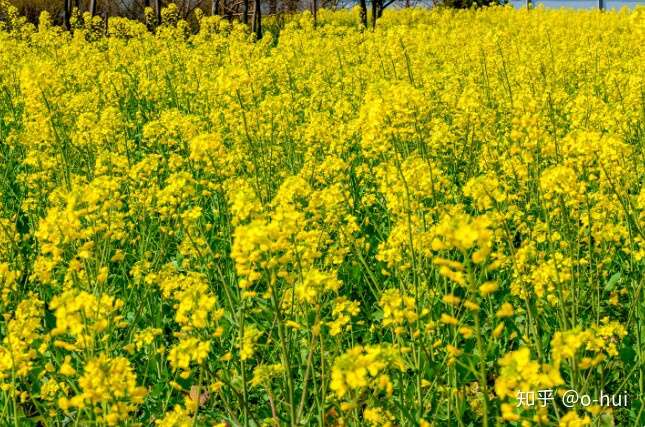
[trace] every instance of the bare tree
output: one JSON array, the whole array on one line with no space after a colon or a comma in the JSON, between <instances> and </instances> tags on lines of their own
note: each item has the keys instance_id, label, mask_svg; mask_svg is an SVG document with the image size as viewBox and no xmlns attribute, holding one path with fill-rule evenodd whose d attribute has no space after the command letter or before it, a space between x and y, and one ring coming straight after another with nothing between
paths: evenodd
<instances>
[{"instance_id":1,"label":"bare tree","mask_svg":"<svg viewBox=\"0 0 645 427\"><path fill-rule=\"evenodd\" d=\"M377 18L378 18L382 17L384 10L391 5L395 3L396 0L388 0L384 2L383 0L377 0L378 7L377 10Z\"/></svg>"},{"instance_id":2,"label":"bare tree","mask_svg":"<svg viewBox=\"0 0 645 427\"><path fill-rule=\"evenodd\" d=\"M361 0L359 1L360 9L360 17L361 23L363 27L367 28L368 23L367 22L367 7L366 0Z\"/></svg>"},{"instance_id":3,"label":"bare tree","mask_svg":"<svg viewBox=\"0 0 645 427\"><path fill-rule=\"evenodd\" d=\"M64 25L66 29L70 30L71 28L70 19L71 21L71 0L65 0L64 3Z\"/></svg>"},{"instance_id":4,"label":"bare tree","mask_svg":"<svg viewBox=\"0 0 645 427\"><path fill-rule=\"evenodd\" d=\"M433 0L357 0L298 0L172 0L177 6L182 19L190 19L196 8L200 7L214 15L218 15L229 20L238 20L248 25L258 38L262 37L265 29L263 20L267 15L276 16L276 22L279 28L285 22L284 15L310 9L316 25L320 8L334 9L344 8L357 3L360 7L360 23L364 27L375 23L369 21L368 6L371 10L370 14L378 19L382 14L383 10L395 1L403 5L405 1L410 4L416 4ZM93 16L122 16L131 19L141 20L144 16L144 9L150 7L154 12L147 23L151 29L161 21L161 13L165 2L160 0L10 0L30 22L37 23L41 11L48 11L56 23L63 25L67 28L71 27L72 10L77 7L80 12L87 11Z\"/></svg>"},{"instance_id":5,"label":"bare tree","mask_svg":"<svg viewBox=\"0 0 645 427\"><path fill-rule=\"evenodd\" d=\"M261 4L260 0L255 0L254 10L254 14L253 31L255 32L257 39L262 38L262 21Z\"/></svg>"},{"instance_id":6,"label":"bare tree","mask_svg":"<svg viewBox=\"0 0 645 427\"><path fill-rule=\"evenodd\" d=\"M388 1L380 0L371 0L372 11L372 28L375 29L377 19L382 17L384 10L395 2L397 0L386 0ZM409 7L410 0L405 0L406 7Z\"/></svg>"}]
</instances>

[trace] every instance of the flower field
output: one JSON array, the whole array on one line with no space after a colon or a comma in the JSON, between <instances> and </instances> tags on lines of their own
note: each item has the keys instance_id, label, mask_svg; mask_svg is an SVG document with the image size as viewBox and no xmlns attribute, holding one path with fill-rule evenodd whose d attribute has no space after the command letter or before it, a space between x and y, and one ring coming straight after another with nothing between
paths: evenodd
<instances>
[{"instance_id":1,"label":"flower field","mask_svg":"<svg viewBox=\"0 0 645 427\"><path fill-rule=\"evenodd\" d=\"M523 10L501 7L464 11L410 9L386 12L374 30L359 28L358 11L319 12L316 23L306 12L257 42L242 25L199 14L190 22L179 20L171 7L163 11L164 24L151 33L142 23L111 17L107 29L99 18L76 17L72 33L53 26L47 14L33 27L0 0L8 18L0 24L0 422L8 426L491 426L495 425L626 426L645 424L645 295L645 9L618 12ZM581 398L567 401L572 390Z\"/></svg>"}]
</instances>

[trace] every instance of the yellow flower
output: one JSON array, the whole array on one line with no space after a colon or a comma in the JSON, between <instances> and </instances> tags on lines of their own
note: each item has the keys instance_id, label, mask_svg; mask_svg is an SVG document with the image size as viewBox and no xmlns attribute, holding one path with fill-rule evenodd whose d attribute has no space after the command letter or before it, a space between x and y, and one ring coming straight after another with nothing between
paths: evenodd
<instances>
[{"instance_id":1,"label":"yellow flower","mask_svg":"<svg viewBox=\"0 0 645 427\"><path fill-rule=\"evenodd\" d=\"M447 294L442 297L442 301L447 304L450 305L456 306L461 302L461 298L457 296L451 294Z\"/></svg>"},{"instance_id":2,"label":"yellow flower","mask_svg":"<svg viewBox=\"0 0 645 427\"><path fill-rule=\"evenodd\" d=\"M479 287L479 292L482 297L484 297L488 296L493 293L497 290L499 286L496 282L491 281L483 284Z\"/></svg>"},{"instance_id":3,"label":"yellow flower","mask_svg":"<svg viewBox=\"0 0 645 427\"><path fill-rule=\"evenodd\" d=\"M332 371L332 379L330 385L331 388L339 398L343 397L349 392L354 389L366 388L371 384L370 379L375 377L383 371L389 368L396 368L400 370L405 369L399 357L398 353L392 348L383 346L375 346L363 347L359 346L351 349L335 359Z\"/></svg>"},{"instance_id":4,"label":"yellow flower","mask_svg":"<svg viewBox=\"0 0 645 427\"><path fill-rule=\"evenodd\" d=\"M255 352L255 348L257 341L260 337L261 333L256 327L252 326L247 326L244 330L244 334L242 338L242 342L240 346L240 359L244 361L249 359L253 356Z\"/></svg>"},{"instance_id":5,"label":"yellow flower","mask_svg":"<svg viewBox=\"0 0 645 427\"><path fill-rule=\"evenodd\" d=\"M274 364L272 365L259 365L255 367L253 373L253 377L251 380L251 385L254 386L264 385L268 385L272 378L282 374L284 371L284 367L280 364Z\"/></svg>"},{"instance_id":6,"label":"yellow flower","mask_svg":"<svg viewBox=\"0 0 645 427\"><path fill-rule=\"evenodd\" d=\"M117 312L123 305L123 301L106 294L96 296L85 291L69 290L53 298L49 306L54 312L56 319L56 326L51 332L52 336L67 335L74 339L74 346L81 348L90 348L94 346L98 334L105 332L111 324L118 328L123 318Z\"/></svg>"},{"instance_id":7,"label":"yellow flower","mask_svg":"<svg viewBox=\"0 0 645 427\"><path fill-rule=\"evenodd\" d=\"M558 368L550 365L541 365L536 362L531 360L530 351L527 347L523 347L516 351L509 352L500 359L499 364L501 368L499 377L495 380L495 392L500 399L509 398L516 399L520 392L537 392L538 390L551 389L555 386L563 383Z\"/></svg>"},{"instance_id":8,"label":"yellow flower","mask_svg":"<svg viewBox=\"0 0 645 427\"><path fill-rule=\"evenodd\" d=\"M65 356L65 359L59 370L60 374L63 375L67 376L71 376L75 375L76 371L71 365L71 356Z\"/></svg>"},{"instance_id":9,"label":"yellow flower","mask_svg":"<svg viewBox=\"0 0 645 427\"><path fill-rule=\"evenodd\" d=\"M82 392L71 399L60 398L59 405L63 410L72 407L82 408L88 405L100 408L104 406L110 409L101 416L108 425L116 425L123 421L128 419L130 413L136 410L138 405L142 403L147 391L144 387L137 386L135 373L129 361L122 357L110 358L103 354L87 362L83 374L77 381Z\"/></svg>"},{"instance_id":10,"label":"yellow flower","mask_svg":"<svg viewBox=\"0 0 645 427\"><path fill-rule=\"evenodd\" d=\"M474 331L472 328L465 326L463 326L458 329L458 330L461 335L465 338L468 339L473 337L474 335Z\"/></svg>"},{"instance_id":11,"label":"yellow flower","mask_svg":"<svg viewBox=\"0 0 645 427\"><path fill-rule=\"evenodd\" d=\"M503 303L499 310L495 313L498 318L502 318L509 317L513 316L514 312L513 306L509 303Z\"/></svg>"},{"instance_id":12,"label":"yellow flower","mask_svg":"<svg viewBox=\"0 0 645 427\"><path fill-rule=\"evenodd\" d=\"M155 425L162 427L189 427L193 425L193 418L188 410L180 405L175 405L172 410L165 413L162 418L155 421Z\"/></svg>"},{"instance_id":13,"label":"yellow flower","mask_svg":"<svg viewBox=\"0 0 645 427\"><path fill-rule=\"evenodd\" d=\"M592 424L591 423L591 419L587 416L581 417L574 411L570 411L561 417L559 424L560 427L580 427Z\"/></svg>"},{"instance_id":14,"label":"yellow flower","mask_svg":"<svg viewBox=\"0 0 645 427\"><path fill-rule=\"evenodd\" d=\"M502 333L504 329L504 323L499 323L495 328L492 333L493 337L498 338Z\"/></svg>"},{"instance_id":15,"label":"yellow flower","mask_svg":"<svg viewBox=\"0 0 645 427\"><path fill-rule=\"evenodd\" d=\"M412 324L418 318L414 298L403 295L397 289L389 289L384 291L379 301L379 304L383 310L383 326L391 326L389 325L399 326L405 324Z\"/></svg>"},{"instance_id":16,"label":"yellow flower","mask_svg":"<svg viewBox=\"0 0 645 427\"><path fill-rule=\"evenodd\" d=\"M206 358L207 358L211 348L211 343L208 341L202 341L194 337L190 337L181 340L169 350L168 359L173 369L188 370L192 361L198 364L202 364Z\"/></svg>"},{"instance_id":17,"label":"yellow flower","mask_svg":"<svg viewBox=\"0 0 645 427\"><path fill-rule=\"evenodd\" d=\"M459 321L458 319L448 314L444 313L442 313L440 317L440 322L445 324L448 325L456 325L460 322Z\"/></svg>"}]
</instances>

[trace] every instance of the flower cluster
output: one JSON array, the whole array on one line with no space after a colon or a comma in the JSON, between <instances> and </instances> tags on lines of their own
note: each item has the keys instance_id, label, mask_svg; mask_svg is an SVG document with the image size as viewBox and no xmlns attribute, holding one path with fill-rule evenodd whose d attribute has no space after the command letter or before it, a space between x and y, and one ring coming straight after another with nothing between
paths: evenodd
<instances>
[{"instance_id":1,"label":"flower cluster","mask_svg":"<svg viewBox=\"0 0 645 427\"><path fill-rule=\"evenodd\" d=\"M233 16L209 16L197 9L183 20L188 2L166 5L158 21L153 9L140 10L146 23L74 12L69 32L54 26L59 17L42 14L38 25L27 22L7 0L0 2L0 425L318 426L543 425L642 425L642 397L631 396L633 407L566 407L556 399L546 407L522 405L518 393L573 389L589 395L643 391L642 283L645 276L645 105L644 9L599 12L499 6L456 11L448 8L388 8L370 30L361 24L360 8L263 18L265 37L258 39Z\"/></svg>"}]
</instances>

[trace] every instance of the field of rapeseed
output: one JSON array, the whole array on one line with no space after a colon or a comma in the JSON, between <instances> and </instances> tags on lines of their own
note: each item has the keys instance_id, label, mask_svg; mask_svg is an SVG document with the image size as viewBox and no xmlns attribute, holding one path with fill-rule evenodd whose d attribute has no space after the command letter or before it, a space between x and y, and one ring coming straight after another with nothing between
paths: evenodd
<instances>
[{"instance_id":1,"label":"field of rapeseed","mask_svg":"<svg viewBox=\"0 0 645 427\"><path fill-rule=\"evenodd\" d=\"M479 11L413 10L386 13L374 31L359 28L357 11L320 12L316 28L309 14L298 15L278 34L255 41L242 26L199 14L192 24L177 19L171 7L164 12L164 23L153 34L142 23L110 18L107 37L100 19L76 18L72 34L53 26L45 14L36 28L4 7L9 19L0 25L0 425L312 426L644 425L645 140L645 9L616 13L493 8Z\"/></svg>"}]
</instances>

